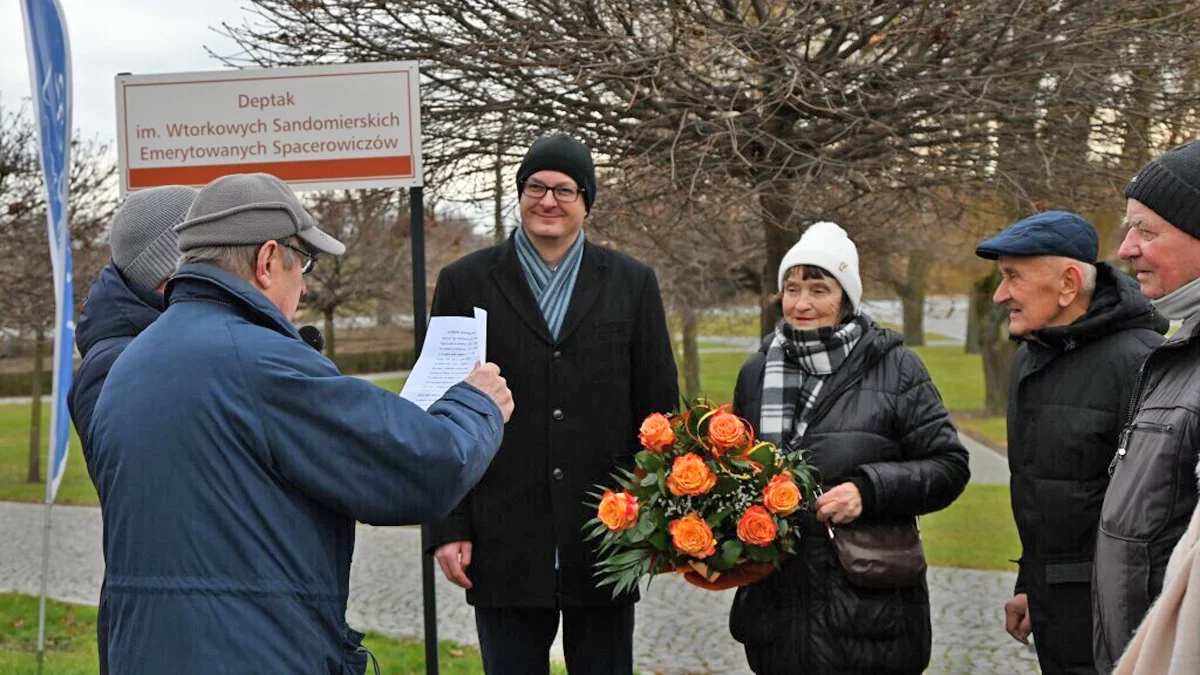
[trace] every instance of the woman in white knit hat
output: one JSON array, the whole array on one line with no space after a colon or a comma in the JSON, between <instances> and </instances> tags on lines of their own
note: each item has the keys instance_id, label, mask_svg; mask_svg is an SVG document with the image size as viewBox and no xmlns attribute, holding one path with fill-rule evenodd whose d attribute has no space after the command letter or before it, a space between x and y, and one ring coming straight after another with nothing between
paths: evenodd
<instances>
[{"instance_id":1,"label":"woman in white knit hat","mask_svg":"<svg viewBox=\"0 0 1200 675\"><path fill-rule=\"evenodd\" d=\"M823 492L804 519L801 549L769 578L738 590L729 620L733 636L744 645L750 666L758 675L861 673L904 675L921 673L929 663L931 635L928 595L923 570L877 579L851 578L841 564L829 533L853 535L851 523L891 523L894 530L912 529L914 517L947 507L961 492L969 479L968 456L922 363L895 332L881 328L860 310L862 288L856 247L841 227L827 221L812 225L784 257L777 274L783 315L776 329L741 368L735 391L734 410L753 425L758 436L791 452L802 452L819 471Z\"/></svg>"}]
</instances>

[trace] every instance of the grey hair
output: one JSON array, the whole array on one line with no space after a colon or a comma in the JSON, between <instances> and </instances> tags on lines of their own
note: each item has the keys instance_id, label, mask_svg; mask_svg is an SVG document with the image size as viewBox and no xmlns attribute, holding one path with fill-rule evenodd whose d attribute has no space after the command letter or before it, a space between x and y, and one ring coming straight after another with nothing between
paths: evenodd
<instances>
[{"instance_id":1,"label":"grey hair","mask_svg":"<svg viewBox=\"0 0 1200 675\"><path fill-rule=\"evenodd\" d=\"M1092 264L1079 260L1062 256L1053 256L1048 259L1046 269L1056 274L1060 274L1068 268L1073 267L1079 270L1081 277L1080 295L1088 299L1093 297L1097 281L1097 268Z\"/></svg>"},{"instance_id":2,"label":"grey hair","mask_svg":"<svg viewBox=\"0 0 1200 675\"><path fill-rule=\"evenodd\" d=\"M1082 278L1082 287L1081 291L1085 296L1089 298L1093 297L1096 288L1097 278L1097 269L1095 265L1080 261L1073 261L1080 271Z\"/></svg>"},{"instance_id":3,"label":"grey hair","mask_svg":"<svg viewBox=\"0 0 1200 675\"><path fill-rule=\"evenodd\" d=\"M247 280L254 279L258 253L263 244L252 244L250 245L227 245L196 247L182 253L179 259L177 269L189 263L206 263L233 273ZM290 270L298 261L299 254L284 245L284 268ZM295 246L294 237L278 240L282 244Z\"/></svg>"}]
</instances>

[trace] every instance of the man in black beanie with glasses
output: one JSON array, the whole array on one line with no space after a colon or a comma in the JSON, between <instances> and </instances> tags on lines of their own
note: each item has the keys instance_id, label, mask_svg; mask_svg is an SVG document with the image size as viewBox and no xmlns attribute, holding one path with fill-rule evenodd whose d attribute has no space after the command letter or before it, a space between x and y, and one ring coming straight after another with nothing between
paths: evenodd
<instances>
[{"instance_id":1,"label":"man in black beanie with glasses","mask_svg":"<svg viewBox=\"0 0 1200 675\"><path fill-rule=\"evenodd\" d=\"M1148 356L1138 374L1111 469L1112 477L1102 508L1096 552L1093 590L1094 646L1098 671L1109 674L1153 602L1163 590L1170 556L1198 505L1197 463L1200 458L1200 140L1171 150L1142 168L1126 187L1126 235L1118 254L1132 265L1142 293L1165 318L1183 322L1179 330ZM1180 640L1195 641L1194 627ZM1194 672L1185 666L1170 672Z\"/></svg>"},{"instance_id":2,"label":"man in black beanie with glasses","mask_svg":"<svg viewBox=\"0 0 1200 675\"><path fill-rule=\"evenodd\" d=\"M594 575L595 552L583 539L582 525L594 515L585 505L597 485L607 484L618 467L631 467L640 423L651 412L670 412L678 401L677 376L660 293L653 270L630 257L586 240L582 225L596 198L595 170L589 148L573 138L556 133L531 145L516 174L521 225L505 243L469 255L446 267L439 277L431 310L434 316L465 316L478 306L489 311L487 355L502 368L514 396L515 410L499 452L483 478L446 520L433 526L436 557L447 579L464 588L475 611L485 671L490 675L528 675L549 672L549 651L562 616L566 665L572 675L631 673L635 592L613 598L611 588L597 588Z\"/></svg>"}]
</instances>

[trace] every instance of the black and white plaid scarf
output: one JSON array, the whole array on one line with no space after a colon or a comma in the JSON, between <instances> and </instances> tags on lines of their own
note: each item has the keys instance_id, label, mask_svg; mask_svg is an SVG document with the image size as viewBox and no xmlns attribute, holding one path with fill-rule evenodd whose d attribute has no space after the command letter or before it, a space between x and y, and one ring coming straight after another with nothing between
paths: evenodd
<instances>
[{"instance_id":1,"label":"black and white plaid scarf","mask_svg":"<svg viewBox=\"0 0 1200 675\"><path fill-rule=\"evenodd\" d=\"M865 314L858 312L850 321L839 326L807 330L798 330L788 325L784 319L780 320L767 352L764 375L760 427L761 438L783 448L785 441L802 439L808 424L808 416L826 380L846 359L862 336L869 321Z\"/></svg>"}]
</instances>

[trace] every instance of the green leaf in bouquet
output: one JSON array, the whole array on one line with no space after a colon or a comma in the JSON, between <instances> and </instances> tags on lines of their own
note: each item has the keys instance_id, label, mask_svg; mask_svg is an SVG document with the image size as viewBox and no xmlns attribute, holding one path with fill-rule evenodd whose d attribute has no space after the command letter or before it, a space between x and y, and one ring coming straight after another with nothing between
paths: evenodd
<instances>
[{"instance_id":1,"label":"green leaf in bouquet","mask_svg":"<svg viewBox=\"0 0 1200 675\"><path fill-rule=\"evenodd\" d=\"M795 546L790 538L781 538L779 542L779 546L780 550L787 554L792 555L796 554Z\"/></svg>"},{"instance_id":2,"label":"green leaf in bouquet","mask_svg":"<svg viewBox=\"0 0 1200 675\"><path fill-rule=\"evenodd\" d=\"M644 513L634 528L629 530L629 542L636 544L646 541L654 532L656 528L652 517Z\"/></svg>"},{"instance_id":3,"label":"green leaf in bouquet","mask_svg":"<svg viewBox=\"0 0 1200 675\"><path fill-rule=\"evenodd\" d=\"M789 524L786 518L780 517L775 518L777 524L778 536L782 539L787 535L789 528Z\"/></svg>"},{"instance_id":4,"label":"green leaf in bouquet","mask_svg":"<svg viewBox=\"0 0 1200 675\"><path fill-rule=\"evenodd\" d=\"M716 483L709 494L716 495L726 495L735 492L738 488L739 482L734 478L728 475L720 474Z\"/></svg>"},{"instance_id":5,"label":"green leaf in bouquet","mask_svg":"<svg viewBox=\"0 0 1200 675\"><path fill-rule=\"evenodd\" d=\"M733 468L743 472L752 471L753 465L745 459L734 457L728 459L728 464Z\"/></svg>"},{"instance_id":6,"label":"green leaf in bouquet","mask_svg":"<svg viewBox=\"0 0 1200 675\"><path fill-rule=\"evenodd\" d=\"M662 551L667 551L668 549L669 543L666 531L660 530L656 530L647 538L647 542L656 549Z\"/></svg>"},{"instance_id":7,"label":"green leaf in bouquet","mask_svg":"<svg viewBox=\"0 0 1200 675\"><path fill-rule=\"evenodd\" d=\"M706 519L706 521L710 527L715 528L719 526L723 520L733 513L735 509L732 507L727 507L710 514Z\"/></svg>"},{"instance_id":8,"label":"green leaf in bouquet","mask_svg":"<svg viewBox=\"0 0 1200 675\"><path fill-rule=\"evenodd\" d=\"M665 461L661 455L647 450L644 450L637 453L635 460L638 466L648 472L653 473L662 470L665 466Z\"/></svg>"},{"instance_id":9,"label":"green leaf in bouquet","mask_svg":"<svg viewBox=\"0 0 1200 675\"><path fill-rule=\"evenodd\" d=\"M774 448L767 443L760 444L749 453L748 458L765 466L774 466L776 457Z\"/></svg>"},{"instance_id":10,"label":"green leaf in bouquet","mask_svg":"<svg viewBox=\"0 0 1200 675\"><path fill-rule=\"evenodd\" d=\"M762 547L749 545L745 550L747 557L751 560L757 562L769 562L778 557L778 550L774 543Z\"/></svg>"},{"instance_id":11,"label":"green leaf in bouquet","mask_svg":"<svg viewBox=\"0 0 1200 675\"><path fill-rule=\"evenodd\" d=\"M723 570L731 569L735 565L745 549L745 545L739 540L727 540L721 545L717 561Z\"/></svg>"},{"instance_id":12,"label":"green leaf in bouquet","mask_svg":"<svg viewBox=\"0 0 1200 675\"><path fill-rule=\"evenodd\" d=\"M640 480L639 485L643 487L649 487L653 485L658 482L659 475L654 473L649 473Z\"/></svg>"}]
</instances>

